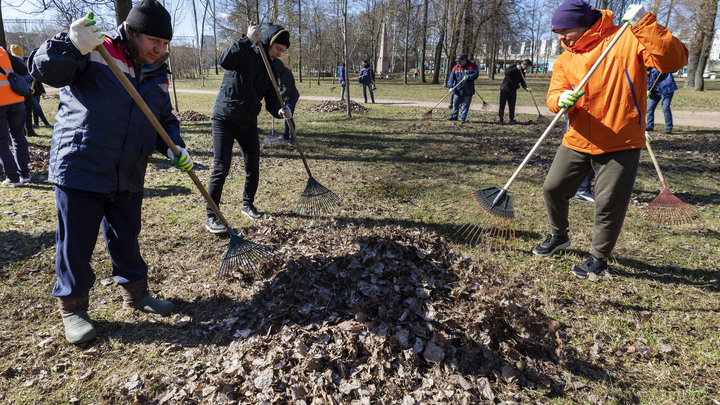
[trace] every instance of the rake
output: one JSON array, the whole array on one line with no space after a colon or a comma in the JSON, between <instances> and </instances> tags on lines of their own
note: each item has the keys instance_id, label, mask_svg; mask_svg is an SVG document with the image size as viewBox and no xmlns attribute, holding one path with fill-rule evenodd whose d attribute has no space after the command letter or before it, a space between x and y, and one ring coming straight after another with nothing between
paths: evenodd
<instances>
[{"instance_id":1,"label":"rake","mask_svg":"<svg viewBox=\"0 0 720 405\"><path fill-rule=\"evenodd\" d=\"M655 221L656 223L669 225L673 224L690 223L694 220L698 220L699 216L693 207L682 201L671 193L667 186L654 153L651 147L651 140L650 136L646 131L645 135L646 139L646 146L661 183L662 188L658 196L644 209L642 214L644 218Z\"/></svg>"},{"instance_id":2,"label":"rake","mask_svg":"<svg viewBox=\"0 0 720 405\"><path fill-rule=\"evenodd\" d=\"M531 90L529 89L528 88L526 81L525 81L523 72L521 70L521 78L526 89L527 89L531 96L531 98L535 106L538 113L538 118L536 119L540 120L544 118L541 113L537 104L534 98L534 96Z\"/></svg>"},{"instance_id":3,"label":"rake","mask_svg":"<svg viewBox=\"0 0 720 405\"><path fill-rule=\"evenodd\" d=\"M257 263L262 260L270 259L277 253L275 249L246 240L235 233L193 170L189 169L187 173L217 217L226 228L231 240L217 276L219 278L231 271L238 269L249 269L258 274ZM180 153L175 144L135 88L116 64L117 63L109 54L104 45L100 45L96 49L133 99L138 105L175 156L180 158Z\"/></svg>"},{"instance_id":4,"label":"rake","mask_svg":"<svg viewBox=\"0 0 720 405\"><path fill-rule=\"evenodd\" d=\"M329 211L333 208L339 205L340 199L336 194L322 185L313 177L305 157L303 150L299 144L293 124L291 120L286 118L286 122L292 134L296 149L299 153L309 178L306 186L297 204L295 211L300 215L319 216ZM262 45L263 44L257 43L263 61L278 99L283 109L285 109L285 105L268 60Z\"/></svg>"},{"instance_id":5,"label":"rake","mask_svg":"<svg viewBox=\"0 0 720 405\"><path fill-rule=\"evenodd\" d=\"M478 242L482 236L491 240L491 246L496 241L496 245L505 245L503 239L507 237L515 240L515 223L512 199L507 193L508 189L545 139L557 122L566 112L569 107L563 107L555 116L542 135L501 190L493 187L478 190L472 193L468 197L478 203L482 209L474 217L474 222L463 225L458 231L472 244ZM605 49L575 89L574 92L580 92L590 78L622 35L630 25L625 23Z\"/></svg>"},{"instance_id":6,"label":"rake","mask_svg":"<svg viewBox=\"0 0 720 405\"><path fill-rule=\"evenodd\" d=\"M442 97L434 106L423 114L424 115L423 119L430 119L432 116L432 112L448 95L452 93L452 91L467 79L467 76L464 76L462 80L459 82Z\"/></svg>"},{"instance_id":7,"label":"rake","mask_svg":"<svg viewBox=\"0 0 720 405\"><path fill-rule=\"evenodd\" d=\"M481 108L482 110L486 110L489 108L489 104L485 102L485 101L482 96L481 96L477 90L475 90L475 94L480 98L483 104L482 104Z\"/></svg>"}]
</instances>

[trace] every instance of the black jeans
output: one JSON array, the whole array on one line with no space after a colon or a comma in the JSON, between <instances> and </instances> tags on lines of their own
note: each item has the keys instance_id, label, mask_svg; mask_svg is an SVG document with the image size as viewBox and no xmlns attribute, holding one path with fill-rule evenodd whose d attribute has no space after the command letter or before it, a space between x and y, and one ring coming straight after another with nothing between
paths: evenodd
<instances>
[{"instance_id":1,"label":"black jeans","mask_svg":"<svg viewBox=\"0 0 720 405\"><path fill-rule=\"evenodd\" d=\"M212 120L213 151L214 155L213 169L209 182L208 191L214 202L219 206L223 187L231 166L232 152L234 141L238 142L242 152L246 176L243 195L243 205L253 205L259 182L259 168L260 146L257 125L236 125L222 120ZM206 208L208 217L214 217L215 215L209 205Z\"/></svg>"},{"instance_id":2,"label":"black jeans","mask_svg":"<svg viewBox=\"0 0 720 405\"><path fill-rule=\"evenodd\" d=\"M509 108L509 120L514 120L515 113L516 95L517 95L516 91L511 91L507 92L501 90L500 94L499 105L499 119L502 120L504 116L504 112L506 101Z\"/></svg>"}]
</instances>

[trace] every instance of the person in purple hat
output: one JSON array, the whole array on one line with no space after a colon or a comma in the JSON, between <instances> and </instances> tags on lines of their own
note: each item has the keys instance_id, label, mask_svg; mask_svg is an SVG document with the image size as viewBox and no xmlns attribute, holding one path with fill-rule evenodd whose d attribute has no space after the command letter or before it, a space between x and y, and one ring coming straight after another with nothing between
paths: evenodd
<instances>
[{"instance_id":1,"label":"person in purple hat","mask_svg":"<svg viewBox=\"0 0 720 405\"><path fill-rule=\"evenodd\" d=\"M658 24L654 13L647 13L642 5L629 5L621 21L632 26L617 41L600 67L595 71L581 91L574 90L622 27L613 24L613 13L608 10L594 10L587 2L580 0L568 0L558 8L552 18L552 28L567 51L559 55L555 63L546 101L551 111L557 113L566 107L566 131L546 178L543 188L545 204L551 230L547 238L533 249L533 254L548 256L571 245L568 233L569 202L591 170L595 170L595 215L592 242L592 253L584 263L572 269L572 273L579 278L585 278L591 274L600 275L608 269L607 260L611 255L619 236L629 203L639 163L640 150L645 144L646 83L647 79L646 65L667 72L678 70L688 62L688 49L664 27Z\"/></svg>"}]
</instances>

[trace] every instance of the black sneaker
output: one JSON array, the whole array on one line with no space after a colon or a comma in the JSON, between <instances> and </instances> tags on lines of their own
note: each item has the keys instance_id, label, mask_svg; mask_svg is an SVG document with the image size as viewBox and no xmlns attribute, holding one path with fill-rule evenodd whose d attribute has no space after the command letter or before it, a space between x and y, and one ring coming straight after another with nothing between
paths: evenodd
<instances>
[{"instance_id":1,"label":"black sneaker","mask_svg":"<svg viewBox=\"0 0 720 405\"><path fill-rule=\"evenodd\" d=\"M573 268L572 273L577 277L583 279L587 278L589 273L593 273L599 276L608 269L607 261L605 260L596 258L594 255L591 255L584 263L580 265Z\"/></svg>"},{"instance_id":2,"label":"black sneaker","mask_svg":"<svg viewBox=\"0 0 720 405\"><path fill-rule=\"evenodd\" d=\"M508 124L515 125L513 124L517 124L517 121L514 119L510 119L512 120L509 120Z\"/></svg>"},{"instance_id":3,"label":"black sneaker","mask_svg":"<svg viewBox=\"0 0 720 405\"><path fill-rule=\"evenodd\" d=\"M243 205L242 210L243 214L254 220L261 218L264 215L258 211L254 205Z\"/></svg>"},{"instance_id":4,"label":"black sneaker","mask_svg":"<svg viewBox=\"0 0 720 405\"><path fill-rule=\"evenodd\" d=\"M210 232L214 234L218 234L226 232L226 228L217 217L213 216L212 217L208 217L206 223L205 228Z\"/></svg>"},{"instance_id":5,"label":"black sneaker","mask_svg":"<svg viewBox=\"0 0 720 405\"><path fill-rule=\"evenodd\" d=\"M503 119L499 119L497 122L497 124L503 125L504 124L504 120Z\"/></svg>"},{"instance_id":6,"label":"black sneaker","mask_svg":"<svg viewBox=\"0 0 720 405\"><path fill-rule=\"evenodd\" d=\"M550 256L560 249L564 249L570 245L570 240L567 232L565 235L557 236L558 235L549 234L546 239L535 247L532 251L533 254L543 256Z\"/></svg>"},{"instance_id":7,"label":"black sneaker","mask_svg":"<svg viewBox=\"0 0 720 405\"><path fill-rule=\"evenodd\" d=\"M459 119L456 117L451 117L446 120L451 121L455 121Z\"/></svg>"}]
</instances>

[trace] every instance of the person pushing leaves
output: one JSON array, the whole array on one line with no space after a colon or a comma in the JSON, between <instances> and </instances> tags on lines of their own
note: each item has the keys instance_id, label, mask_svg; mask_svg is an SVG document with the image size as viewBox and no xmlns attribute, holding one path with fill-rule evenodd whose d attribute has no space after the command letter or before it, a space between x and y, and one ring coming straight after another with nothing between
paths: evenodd
<instances>
[{"instance_id":1,"label":"person pushing leaves","mask_svg":"<svg viewBox=\"0 0 720 405\"><path fill-rule=\"evenodd\" d=\"M173 114L168 91L168 45L173 36L170 14L157 0L141 0L132 8L123 24L110 32L101 33L95 25L94 16L90 14L73 22L68 32L61 33L48 40L31 54L29 61L30 73L37 79L52 86L61 88L59 107L52 136L48 181L54 183L57 209L56 266L57 281L52 292L58 301L67 340L77 345L93 339L97 334L89 315L89 293L97 278L90 264L99 228L102 229L112 266L112 277L119 287L124 307L167 317L175 307L170 301L154 298L148 291L148 266L142 257L138 240L140 232L144 182L149 157L155 151L168 155L176 168L187 172L193 165L179 132L179 122ZM140 94L178 148L181 157L175 157L95 48L104 47Z\"/></svg>"}]
</instances>

